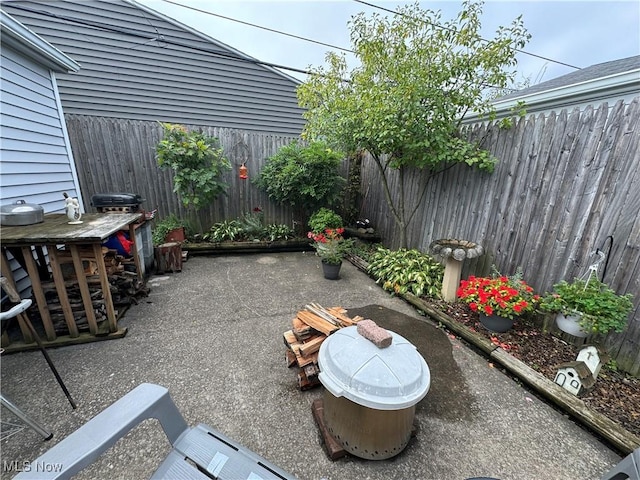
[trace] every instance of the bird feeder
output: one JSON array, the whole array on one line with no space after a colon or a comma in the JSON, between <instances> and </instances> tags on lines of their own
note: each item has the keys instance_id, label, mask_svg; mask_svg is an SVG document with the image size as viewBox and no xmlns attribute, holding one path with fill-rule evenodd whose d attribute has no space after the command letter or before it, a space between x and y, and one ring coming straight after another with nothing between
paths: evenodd
<instances>
[{"instance_id":1,"label":"bird feeder","mask_svg":"<svg viewBox=\"0 0 640 480\"><path fill-rule=\"evenodd\" d=\"M433 242L430 246L430 250L433 254L446 259L442 290L442 296L445 301L452 302L456 300L456 293L460 282L463 260L468 259L475 258L483 254L483 246L469 241L452 239L441 239Z\"/></svg>"},{"instance_id":2,"label":"bird feeder","mask_svg":"<svg viewBox=\"0 0 640 480\"><path fill-rule=\"evenodd\" d=\"M244 163L239 167L239 178L243 180L244 180L248 179L248 170Z\"/></svg>"}]
</instances>

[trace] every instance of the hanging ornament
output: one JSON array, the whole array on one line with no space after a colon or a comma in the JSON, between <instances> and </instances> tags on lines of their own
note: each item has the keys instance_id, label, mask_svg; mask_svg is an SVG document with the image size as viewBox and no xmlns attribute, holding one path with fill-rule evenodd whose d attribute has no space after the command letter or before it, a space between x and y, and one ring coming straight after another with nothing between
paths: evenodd
<instances>
[{"instance_id":1,"label":"hanging ornament","mask_svg":"<svg viewBox=\"0 0 640 480\"><path fill-rule=\"evenodd\" d=\"M239 178L243 180L249 179L248 178L248 170L244 163L240 166L239 171Z\"/></svg>"}]
</instances>

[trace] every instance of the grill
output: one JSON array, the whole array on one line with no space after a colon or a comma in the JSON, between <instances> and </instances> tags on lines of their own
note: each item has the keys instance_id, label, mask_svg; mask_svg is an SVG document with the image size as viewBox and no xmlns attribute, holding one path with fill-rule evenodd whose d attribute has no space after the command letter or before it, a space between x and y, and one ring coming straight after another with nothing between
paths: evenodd
<instances>
[{"instance_id":1,"label":"grill","mask_svg":"<svg viewBox=\"0 0 640 480\"><path fill-rule=\"evenodd\" d=\"M144 199L139 195L131 193L108 193L104 194L96 194L92 196L91 204L96 208L99 213L135 213L141 211L140 206Z\"/></svg>"}]
</instances>

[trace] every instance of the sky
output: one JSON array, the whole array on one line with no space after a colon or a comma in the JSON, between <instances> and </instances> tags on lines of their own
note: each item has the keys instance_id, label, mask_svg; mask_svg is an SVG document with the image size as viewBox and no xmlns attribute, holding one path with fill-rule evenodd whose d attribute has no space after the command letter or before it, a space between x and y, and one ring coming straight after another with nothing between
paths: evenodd
<instances>
[{"instance_id":1,"label":"sky","mask_svg":"<svg viewBox=\"0 0 640 480\"><path fill-rule=\"evenodd\" d=\"M252 0L136 0L147 6L259 60L302 70L325 65L325 55L329 50L341 52L328 46L293 38L204 13L208 12L346 49L350 48L348 21L357 13L389 15L389 13L353 0L300 0L294 1ZM532 85L566 74L591 65L640 54L640 0L570 1L550 1L536 0L522 1L486 0L483 8L482 23L482 37L492 39L498 26L508 26L519 15L523 16L525 27L533 37L517 56L518 62L516 81L520 83L527 81ZM443 19L454 19L461 8L462 2L453 0L441 1L419 1L421 8L441 11ZM398 6L414 2L366 0L371 4L393 10ZM285 71L289 75L304 81L305 74Z\"/></svg>"}]
</instances>

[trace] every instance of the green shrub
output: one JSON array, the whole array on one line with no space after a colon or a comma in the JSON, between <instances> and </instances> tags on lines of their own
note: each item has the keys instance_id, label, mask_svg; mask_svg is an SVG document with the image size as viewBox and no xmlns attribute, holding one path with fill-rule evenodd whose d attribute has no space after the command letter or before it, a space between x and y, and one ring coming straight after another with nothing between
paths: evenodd
<instances>
[{"instance_id":1,"label":"green shrub","mask_svg":"<svg viewBox=\"0 0 640 480\"><path fill-rule=\"evenodd\" d=\"M436 261L429 255L414 249L402 249L393 251L380 247L372 256L368 267L368 271L384 289L399 294L410 292L417 296L441 297L441 293L444 268L441 263Z\"/></svg>"},{"instance_id":2,"label":"green shrub","mask_svg":"<svg viewBox=\"0 0 640 480\"><path fill-rule=\"evenodd\" d=\"M310 218L308 224L312 232L317 233L323 232L327 229L335 229L343 227L343 221L340 215L339 215L330 209L323 207L316 211Z\"/></svg>"},{"instance_id":3,"label":"green shrub","mask_svg":"<svg viewBox=\"0 0 640 480\"><path fill-rule=\"evenodd\" d=\"M264 191L275 201L283 205L296 206L299 215L306 217L311 212L323 206L332 205L339 199L346 181L338 172L343 156L340 152L332 150L324 142L313 142L304 147L295 141L279 149L277 153L268 158L264 166L253 182Z\"/></svg>"},{"instance_id":4,"label":"green shrub","mask_svg":"<svg viewBox=\"0 0 640 480\"><path fill-rule=\"evenodd\" d=\"M195 131L188 131L185 126L166 123L161 123L164 132L163 139L156 145L156 158L160 169L172 169L174 174L173 180L174 190L178 195L185 207L197 210L207 206L221 194L225 192L228 186L223 180L223 174L231 169L230 161L224 156L223 150L218 139Z\"/></svg>"},{"instance_id":5,"label":"green shrub","mask_svg":"<svg viewBox=\"0 0 640 480\"><path fill-rule=\"evenodd\" d=\"M239 221L242 225L244 237L248 240L253 240L265 238L265 229L263 225L263 212L258 208L250 213L245 213Z\"/></svg>"}]
</instances>

